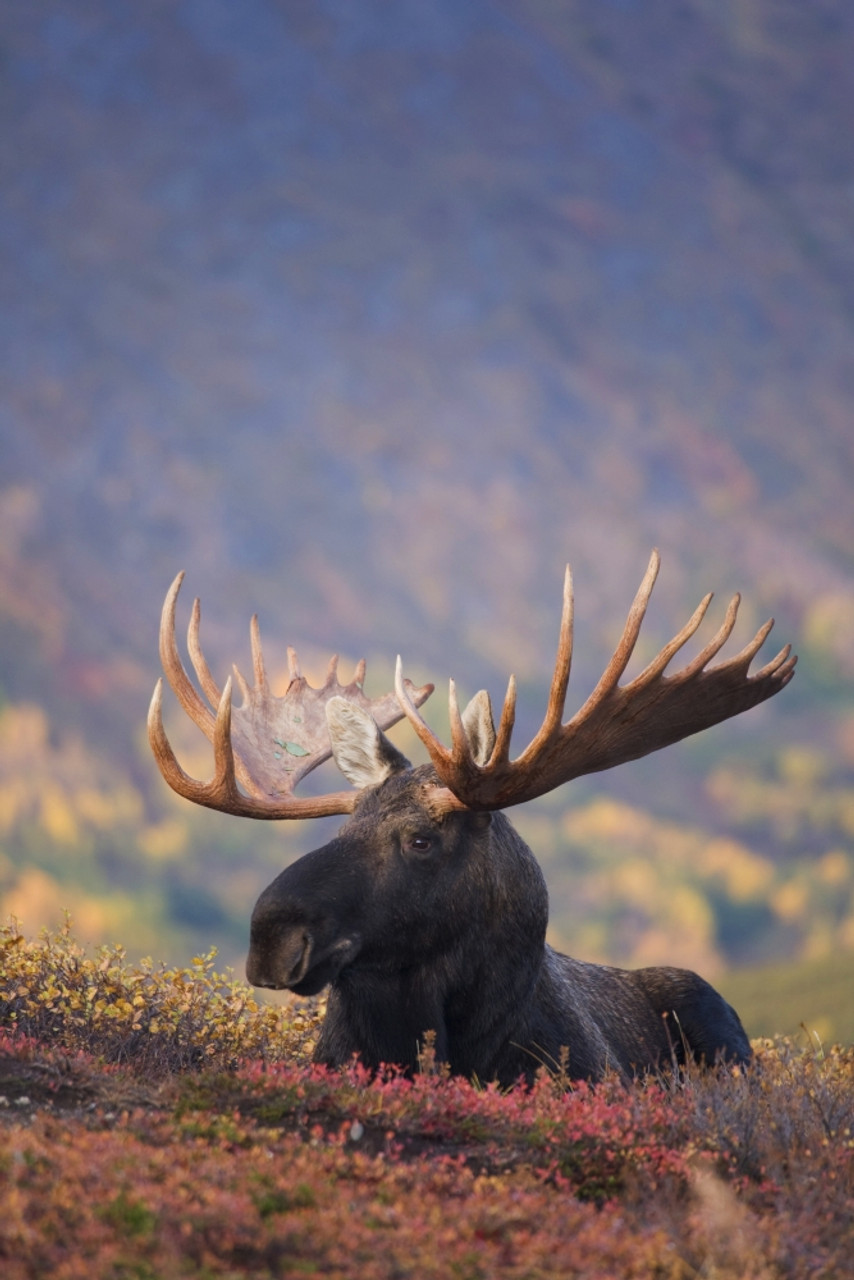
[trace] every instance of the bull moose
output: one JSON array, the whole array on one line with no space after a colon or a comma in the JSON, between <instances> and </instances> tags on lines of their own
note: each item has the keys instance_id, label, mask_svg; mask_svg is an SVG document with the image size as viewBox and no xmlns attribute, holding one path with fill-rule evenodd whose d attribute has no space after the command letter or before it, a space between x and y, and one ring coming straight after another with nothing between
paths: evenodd
<instances>
[{"instance_id":1,"label":"bull moose","mask_svg":"<svg viewBox=\"0 0 854 1280\"><path fill-rule=\"evenodd\" d=\"M507 1085L567 1056L569 1077L596 1079L612 1069L629 1078L677 1060L746 1062L751 1047L736 1013L708 983L692 972L667 966L628 970L577 961L547 946L548 895L539 863L500 810L546 793L571 779L636 759L748 709L777 693L791 680L796 660L788 646L752 676L748 668L774 623L771 619L739 654L709 667L733 630L739 601L735 595L717 633L689 664L667 676L668 663L700 626L712 597L706 596L684 627L632 681L619 685L634 648L660 564L654 551L617 648L593 692L572 720L562 722L572 651L574 595L567 567L557 659L543 725L518 758L510 759L516 684L511 676L496 731L487 692L481 690L461 713L452 680L449 697L451 748L438 741L417 710L434 688L405 681L398 657L394 691L370 700L363 694L364 661L348 684L340 684L335 656L321 688L312 688L301 674L295 652L288 649L289 685L283 696L273 696L266 676L256 616L250 625L254 684L234 670L243 705L232 708L232 678L219 690L200 648L200 602L194 602L187 647L208 707L182 665L175 638L176 602L183 575L178 575L164 602L160 633L161 662L181 706L212 742L216 770L209 782L196 781L182 770L164 732L160 680L149 711L149 738L161 772L174 791L196 803L235 815L270 820L349 814L337 837L288 866L262 893L253 910L247 977L256 986L312 995L330 986L327 1010L315 1053L317 1062L337 1066L358 1056L369 1069L392 1063L415 1071L426 1032L433 1033L436 1055L456 1073ZM293 795L298 782L330 755L354 789L315 797ZM413 767L383 732L405 716L428 751L431 763Z\"/></svg>"}]
</instances>

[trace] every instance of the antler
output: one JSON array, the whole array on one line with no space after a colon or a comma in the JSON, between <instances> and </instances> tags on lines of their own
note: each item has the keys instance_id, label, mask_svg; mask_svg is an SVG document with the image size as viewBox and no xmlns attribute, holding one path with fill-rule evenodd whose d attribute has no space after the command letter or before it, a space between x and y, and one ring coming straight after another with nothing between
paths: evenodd
<instances>
[{"instance_id":1,"label":"antler","mask_svg":"<svg viewBox=\"0 0 854 1280\"><path fill-rule=\"evenodd\" d=\"M250 629L254 684L250 686L235 665L234 673L244 704L232 710L232 681L230 677L221 691L213 677L199 645L200 603L195 599L186 643L200 685L211 706L207 706L183 667L175 637L175 613L183 572L175 578L163 605L160 630L160 657L166 676L182 707L214 746L215 771L208 783L195 780L183 771L168 741L162 721L162 678L157 683L148 714L149 741L162 775L177 793L198 804L237 815L262 819L308 818L352 812L357 793L348 790L316 797L296 797L292 793L298 782L332 754L324 707L331 697L343 697L367 709L383 730L403 718L404 712L394 692L369 700L362 691L366 662L360 661L350 684L342 685L337 678L337 655L331 658L324 685L315 690L300 673L296 651L287 648L290 682L283 697L273 696L267 680L257 617L253 617ZM409 706L420 706L434 689L431 683L417 690L408 680L405 690Z\"/></svg>"},{"instance_id":2,"label":"antler","mask_svg":"<svg viewBox=\"0 0 854 1280\"><path fill-rule=\"evenodd\" d=\"M568 723L562 724L573 644L573 602L571 572L567 566L558 652L545 717L539 732L515 761L508 757L515 716L516 681L511 675L492 752L483 766L475 761L451 681L449 699L452 745L449 750L435 737L408 696L398 658L395 691L410 721L430 755L441 783L448 789L447 806L490 811L518 804L543 794L576 777L609 768L650 753L733 716L773 696L791 680L796 661L789 644L755 675L748 675L749 666L774 624L769 620L740 654L706 669L732 633L741 596L733 597L718 633L690 663L670 677L663 674L669 662L700 626L713 595L707 594L684 627L633 681L622 687L618 683L632 655L660 565L659 552L653 551L647 571L636 595L617 649L589 699Z\"/></svg>"}]
</instances>

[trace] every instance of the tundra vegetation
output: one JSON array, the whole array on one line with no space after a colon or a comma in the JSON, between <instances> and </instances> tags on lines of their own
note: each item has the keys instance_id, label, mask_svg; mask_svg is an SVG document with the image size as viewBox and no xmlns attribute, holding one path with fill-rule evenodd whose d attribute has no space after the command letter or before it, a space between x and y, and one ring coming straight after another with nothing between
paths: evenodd
<instances>
[{"instance_id":1,"label":"tundra vegetation","mask_svg":"<svg viewBox=\"0 0 854 1280\"><path fill-rule=\"evenodd\" d=\"M216 971L212 953L179 970L129 962L119 946L86 954L67 927L29 942L14 923L0 930L0 1268L4 1280L117 1280L132 1277L263 1277L310 1274L371 1280L410 1277L531 1280L582 1277L745 1280L837 1279L854 1273L854 1050L820 1045L815 1039L758 1041L751 1065L649 1077L642 1081L569 1084L558 1061L542 1068L531 1087L502 1088L447 1075L426 1042L420 1075L408 1078L392 1069L372 1078L355 1062L334 1071L310 1062L322 1010L319 999L284 1008L258 1004L250 988Z\"/></svg>"}]
</instances>

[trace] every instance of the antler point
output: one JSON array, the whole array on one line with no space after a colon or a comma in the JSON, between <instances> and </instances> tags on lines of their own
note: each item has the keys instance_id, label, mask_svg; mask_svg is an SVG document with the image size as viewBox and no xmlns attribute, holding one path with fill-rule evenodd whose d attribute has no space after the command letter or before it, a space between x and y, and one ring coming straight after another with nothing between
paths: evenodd
<instances>
[{"instance_id":1,"label":"antler point","mask_svg":"<svg viewBox=\"0 0 854 1280\"><path fill-rule=\"evenodd\" d=\"M148 722L151 723L152 718L160 716L162 707L163 689L163 677L159 677L156 682L150 702L148 714Z\"/></svg>"}]
</instances>

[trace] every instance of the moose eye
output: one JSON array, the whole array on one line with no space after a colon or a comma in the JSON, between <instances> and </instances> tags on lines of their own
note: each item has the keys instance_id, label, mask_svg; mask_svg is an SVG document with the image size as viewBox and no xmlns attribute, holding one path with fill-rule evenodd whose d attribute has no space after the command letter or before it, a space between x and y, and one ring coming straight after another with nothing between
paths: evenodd
<instances>
[{"instance_id":1,"label":"moose eye","mask_svg":"<svg viewBox=\"0 0 854 1280\"><path fill-rule=\"evenodd\" d=\"M416 835L405 840L403 848L407 851L421 854L429 852L433 847L434 842L432 836L422 835Z\"/></svg>"}]
</instances>

